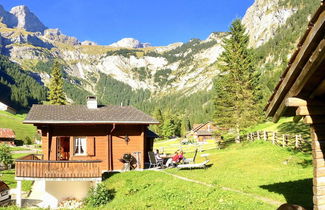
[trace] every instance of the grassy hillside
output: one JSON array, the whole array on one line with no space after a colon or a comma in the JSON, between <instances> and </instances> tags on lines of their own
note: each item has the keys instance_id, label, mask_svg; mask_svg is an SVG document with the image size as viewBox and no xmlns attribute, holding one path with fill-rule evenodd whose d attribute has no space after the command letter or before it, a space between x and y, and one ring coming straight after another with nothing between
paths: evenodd
<instances>
[{"instance_id":1,"label":"grassy hillside","mask_svg":"<svg viewBox=\"0 0 325 210\"><path fill-rule=\"evenodd\" d=\"M171 175L162 172L152 171L117 173L110 177L104 182L113 195L113 200L103 208L116 209L143 209L147 208L160 209L272 209L276 209L277 205L265 201L261 201L260 196L271 200L275 203L286 203L286 202L299 204L308 208L312 208L312 175L311 156L303 153L294 153L266 142L259 141L247 143L234 144L226 149L204 151L209 154L210 164L206 170L202 169L185 170L171 169L166 169L165 172L204 182L212 185L211 187L187 181L176 178ZM197 162L205 160L199 154ZM190 157L192 154L185 154Z\"/></svg>"},{"instance_id":2,"label":"grassy hillside","mask_svg":"<svg viewBox=\"0 0 325 210\"><path fill-rule=\"evenodd\" d=\"M27 125L22 123L26 116L25 114L23 115L18 115L20 114L14 115L7 112L1 111L0 112L0 128L10 128L14 130L16 135L16 139L19 140L24 140L26 136L31 137L29 138L34 139L36 132L36 128L32 125Z\"/></svg>"}]
</instances>

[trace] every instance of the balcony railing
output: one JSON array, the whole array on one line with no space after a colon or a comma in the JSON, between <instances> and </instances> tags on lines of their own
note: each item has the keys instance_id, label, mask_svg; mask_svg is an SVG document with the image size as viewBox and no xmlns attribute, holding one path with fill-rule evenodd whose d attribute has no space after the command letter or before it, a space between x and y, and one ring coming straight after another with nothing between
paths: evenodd
<instances>
[{"instance_id":1,"label":"balcony railing","mask_svg":"<svg viewBox=\"0 0 325 210\"><path fill-rule=\"evenodd\" d=\"M102 174L100 168L100 162L102 162L98 160L80 161L76 160L72 161L51 161L43 160L43 156L39 155L31 154L16 160L15 166L16 170L16 177L39 178L99 178Z\"/></svg>"}]
</instances>

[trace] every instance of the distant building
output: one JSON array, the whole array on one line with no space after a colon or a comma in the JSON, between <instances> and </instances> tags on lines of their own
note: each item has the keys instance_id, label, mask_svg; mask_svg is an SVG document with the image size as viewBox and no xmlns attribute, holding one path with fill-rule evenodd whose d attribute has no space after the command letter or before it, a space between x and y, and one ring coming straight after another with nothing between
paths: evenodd
<instances>
[{"instance_id":1,"label":"distant building","mask_svg":"<svg viewBox=\"0 0 325 210\"><path fill-rule=\"evenodd\" d=\"M16 110L9 106L1 102L0 103L0 110L10 112L8 113L16 114Z\"/></svg>"},{"instance_id":2,"label":"distant building","mask_svg":"<svg viewBox=\"0 0 325 210\"><path fill-rule=\"evenodd\" d=\"M187 137L191 137L191 136L195 138L199 141L204 141L208 139L214 139L215 141L216 137L215 132L216 132L218 128L211 122L205 122L207 123L199 124L194 124L192 130L188 133Z\"/></svg>"},{"instance_id":3,"label":"distant building","mask_svg":"<svg viewBox=\"0 0 325 210\"><path fill-rule=\"evenodd\" d=\"M0 143L5 143L9 144L14 145L14 141L16 137L14 131L12 129L6 128L0 128Z\"/></svg>"}]
</instances>

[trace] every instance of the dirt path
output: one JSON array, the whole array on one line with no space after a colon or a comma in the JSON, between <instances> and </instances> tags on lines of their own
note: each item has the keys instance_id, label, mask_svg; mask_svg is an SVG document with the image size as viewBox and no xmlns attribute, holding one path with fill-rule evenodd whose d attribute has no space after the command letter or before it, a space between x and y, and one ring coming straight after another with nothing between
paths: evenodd
<instances>
[{"instance_id":1,"label":"dirt path","mask_svg":"<svg viewBox=\"0 0 325 210\"><path fill-rule=\"evenodd\" d=\"M254 194L248 193L235 189L234 189L227 187L220 187L222 190L234 192L251 197L269 204L275 206L279 206L284 203L283 202L277 201L261 196ZM179 179L186 181L195 183L209 187L216 187L214 185L196 180L191 179L181 176L166 172L165 170L155 170L155 171L164 173Z\"/></svg>"}]
</instances>

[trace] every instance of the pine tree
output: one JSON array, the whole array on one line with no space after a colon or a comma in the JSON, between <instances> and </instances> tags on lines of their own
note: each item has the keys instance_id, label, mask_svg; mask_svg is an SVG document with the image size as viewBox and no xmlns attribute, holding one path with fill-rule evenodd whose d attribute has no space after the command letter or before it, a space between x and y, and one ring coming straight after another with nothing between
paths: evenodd
<instances>
[{"instance_id":1,"label":"pine tree","mask_svg":"<svg viewBox=\"0 0 325 210\"><path fill-rule=\"evenodd\" d=\"M48 99L50 103L51 104L62 105L66 104L66 99L65 94L63 88L63 81L61 69L61 66L59 62L55 61L53 66L51 76L49 88L49 94Z\"/></svg>"},{"instance_id":2,"label":"pine tree","mask_svg":"<svg viewBox=\"0 0 325 210\"><path fill-rule=\"evenodd\" d=\"M249 37L245 33L245 29L238 18L232 24L230 28L230 36L223 41L224 52L221 55L218 62L221 73L214 81L214 91L215 95L214 102L215 110L214 115L214 119L217 125L227 128L235 130L238 138L241 130L246 127L253 124L256 120L258 115L256 104L257 97L254 95L255 91L254 85L255 81L254 74L255 70L254 63L254 58L252 50L248 48Z\"/></svg>"}]
</instances>

